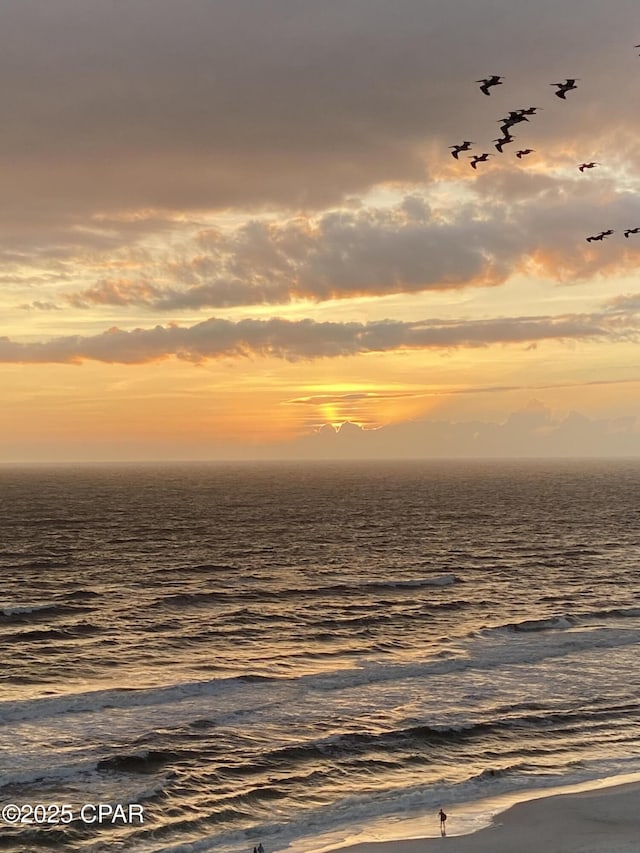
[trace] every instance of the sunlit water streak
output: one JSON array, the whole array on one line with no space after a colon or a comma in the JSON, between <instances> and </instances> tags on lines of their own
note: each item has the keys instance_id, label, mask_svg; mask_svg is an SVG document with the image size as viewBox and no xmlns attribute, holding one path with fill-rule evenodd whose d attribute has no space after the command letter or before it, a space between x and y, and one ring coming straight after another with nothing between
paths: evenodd
<instances>
[{"instance_id":1,"label":"sunlit water streak","mask_svg":"<svg viewBox=\"0 0 640 853\"><path fill-rule=\"evenodd\" d=\"M4 830L0 846L4 850L188 850L247 851L261 838L269 852L330 833L345 837L380 820L431 814L452 804L639 770L640 512L640 464L625 462L489 463L191 466L0 470L2 509L0 633L4 654L0 666L0 799L4 802L139 802L145 804L145 825L28 827Z\"/></svg>"}]
</instances>

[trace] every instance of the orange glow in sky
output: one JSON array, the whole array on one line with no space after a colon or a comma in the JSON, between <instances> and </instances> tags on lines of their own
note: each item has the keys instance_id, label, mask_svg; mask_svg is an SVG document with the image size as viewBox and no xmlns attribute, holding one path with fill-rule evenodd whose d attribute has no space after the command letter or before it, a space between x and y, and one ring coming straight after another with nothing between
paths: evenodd
<instances>
[{"instance_id":1,"label":"orange glow in sky","mask_svg":"<svg viewBox=\"0 0 640 853\"><path fill-rule=\"evenodd\" d=\"M488 27L477 3L463 19L446 7L408 6L405 17L379 7L367 22L352 20L347 6L294 12L284 28L276 15L254 14L241 27L215 3L196 16L190 6L182 9L179 28L168 14L142 22L135 6L86 14L79 40L62 10L35 28L27 7L14 6L2 34L5 56L18 49L28 75L9 63L0 161L3 177L0 367L0 461L291 456L324 454L314 439L322 425L349 423L387 437L402 434L402 454L462 453L468 424L484 421L501 430L520 424L505 446L524 455L543 452L522 426L533 403L545 410L550 453L571 452L571 442L589 454L640 453L638 370L640 227L640 154L638 116L627 106L640 81L627 33L638 25L627 3L614 1L614 12L589 1L580 6L581 39L568 3L546 19L524 3ZM510 128L518 140L497 151L494 143L506 114L532 106L538 110ZM498 54L505 83L485 97L474 82ZM580 80L563 102L548 84L569 71ZM449 448L427 441L435 423L448 425ZM521 49L513 33L530 32L537 49ZM455 160L450 149L465 138L474 143ZM492 155L472 170L469 158L482 152ZM578 163L590 161L597 167L580 173ZM394 452L380 437L378 454ZM524 158L514 156L520 147L534 149Z\"/></svg>"}]
</instances>

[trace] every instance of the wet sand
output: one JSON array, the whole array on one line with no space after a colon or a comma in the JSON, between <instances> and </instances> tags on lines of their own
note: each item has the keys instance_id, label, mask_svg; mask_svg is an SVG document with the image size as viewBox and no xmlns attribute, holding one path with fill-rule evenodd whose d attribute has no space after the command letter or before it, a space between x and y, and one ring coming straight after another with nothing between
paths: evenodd
<instances>
[{"instance_id":1,"label":"wet sand","mask_svg":"<svg viewBox=\"0 0 640 853\"><path fill-rule=\"evenodd\" d=\"M362 843L340 848L341 853L430 853L445 850L449 853L640 853L640 782L575 793L563 794L522 802L496 815L491 825L471 834L455 835L455 810L448 811L447 836L394 841ZM438 832L438 814L434 818L434 831Z\"/></svg>"}]
</instances>

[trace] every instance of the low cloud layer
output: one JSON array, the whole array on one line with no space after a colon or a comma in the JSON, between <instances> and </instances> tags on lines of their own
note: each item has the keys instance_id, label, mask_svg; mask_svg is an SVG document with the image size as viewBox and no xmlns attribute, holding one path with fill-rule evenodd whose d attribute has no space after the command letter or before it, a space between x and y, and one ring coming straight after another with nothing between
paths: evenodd
<instances>
[{"instance_id":1,"label":"low cloud layer","mask_svg":"<svg viewBox=\"0 0 640 853\"><path fill-rule=\"evenodd\" d=\"M394 458L417 459L421 458L572 457L608 456L627 457L640 455L640 422L634 417L593 419L575 410L564 416L558 416L541 403L534 401L526 409L512 413L503 421L463 421L459 422L428 420L414 421L368 430L347 422L337 429L327 425L313 435L298 439L286 449L287 454L296 454L303 458Z\"/></svg>"},{"instance_id":2,"label":"low cloud layer","mask_svg":"<svg viewBox=\"0 0 640 853\"><path fill-rule=\"evenodd\" d=\"M0 338L0 363L77 363L88 360L112 363L136 364L174 357L195 362L227 356L236 357L254 356L279 358L293 361L409 349L442 349L462 347L484 347L496 344L533 344L547 340L575 340L637 341L640 328L636 315L615 311L598 313L549 316L501 318L485 320L452 322L434 319L414 322L386 321L363 323L316 322L312 320L291 321L282 319L231 321L213 318L189 327L173 325L128 331L112 328L99 335L59 337L46 342L20 343L6 337Z\"/></svg>"},{"instance_id":3,"label":"low cloud layer","mask_svg":"<svg viewBox=\"0 0 640 853\"><path fill-rule=\"evenodd\" d=\"M283 304L302 299L317 301L366 295L372 296L503 284L514 272L529 272L566 281L584 280L598 274L611 275L625 270L633 258L640 260L640 235L625 239L621 231L631 223L640 222L640 199L634 192L615 192L611 180L595 185L573 178L530 177L524 184L504 188L504 174L487 174L467 202L433 209L417 194L408 195L394 207L332 212L313 218L300 217L280 223L254 220L225 235L215 230L201 231L192 243L189 256L165 262L163 276L167 283L123 277L102 279L85 290L65 294L65 300L78 309L99 306L135 306L167 312L263 304ZM607 243L588 244L584 238L606 226L618 231ZM611 197L602 203L603 183Z\"/></svg>"}]
</instances>

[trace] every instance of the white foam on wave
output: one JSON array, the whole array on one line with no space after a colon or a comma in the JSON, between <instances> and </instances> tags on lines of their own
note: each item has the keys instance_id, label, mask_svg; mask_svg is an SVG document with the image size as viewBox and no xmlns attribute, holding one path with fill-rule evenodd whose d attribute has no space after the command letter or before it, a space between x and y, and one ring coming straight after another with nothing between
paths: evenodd
<instances>
[{"instance_id":1,"label":"white foam on wave","mask_svg":"<svg viewBox=\"0 0 640 853\"><path fill-rule=\"evenodd\" d=\"M594 610L572 613L566 613L535 619L527 619L482 629L479 636L489 636L495 633L510 634L551 631L561 631L590 626L605 619L613 623L620 619L635 618L640 617L640 608L633 607L602 610Z\"/></svg>"},{"instance_id":2,"label":"white foam on wave","mask_svg":"<svg viewBox=\"0 0 640 853\"><path fill-rule=\"evenodd\" d=\"M574 627L580 620L576 617L568 614L564 614L545 618L522 620L523 621L509 623L491 628L485 629L482 633L486 635L493 633L499 632L503 634L512 632L517 633L522 633L542 631L556 631L565 630Z\"/></svg>"},{"instance_id":3,"label":"white foam on wave","mask_svg":"<svg viewBox=\"0 0 640 853\"><path fill-rule=\"evenodd\" d=\"M504 641L505 627L485 630L478 635L459 642L446 657L434 656L423 661L390 663L364 658L358 666L326 673L318 673L295 678L251 679L240 677L191 681L165 686L134 689L110 688L23 700L0 701L0 720L5 724L39 720L49 721L76 715L80 725L82 715L94 718L99 712L124 711L140 712L138 709L169 708L187 704L201 709L205 716L211 713L211 701L215 699L216 719L222 721L225 715L247 712L298 696L314 694L314 701L328 701L331 694L342 691L360 690L367 687L456 675L458 681L464 672L472 677L513 664L538 665L545 661L597 650L629 647L640 643L640 627L588 626L566 630L562 621L557 621L559 630L544 630L539 627L521 632L510 631L509 643Z\"/></svg>"},{"instance_id":4,"label":"white foam on wave","mask_svg":"<svg viewBox=\"0 0 640 853\"><path fill-rule=\"evenodd\" d=\"M24 700L10 700L0 702L0 718L4 724L12 722L54 718L71 714L94 714L102 710L124 710L176 704L186 700L208 697L220 696L226 692L233 691L239 694L245 693L250 697L271 681L248 681L240 678L215 679L187 682L160 687L142 688L111 688Z\"/></svg>"},{"instance_id":5,"label":"white foam on wave","mask_svg":"<svg viewBox=\"0 0 640 853\"><path fill-rule=\"evenodd\" d=\"M448 573L432 578L427 579L424 581L425 585L444 586L455 584L458 580L457 576L452 573Z\"/></svg>"},{"instance_id":6,"label":"white foam on wave","mask_svg":"<svg viewBox=\"0 0 640 853\"><path fill-rule=\"evenodd\" d=\"M72 761L65 760L60 753L57 761L52 752L50 759L46 765L41 762L35 765L29 764L27 756L23 756L23 766L19 767L20 759L16 757L12 762L13 770L3 772L0 790L5 791L9 788L17 786L23 786L36 783L70 782L79 778L87 778L96 768L97 763L94 759L87 757Z\"/></svg>"},{"instance_id":7,"label":"white foam on wave","mask_svg":"<svg viewBox=\"0 0 640 853\"><path fill-rule=\"evenodd\" d=\"M640 608L636 607L629 607L627 608L616 608L611 610L603 611L600 615L608 617L618 617L627 618L640 617Z\"/></svg>"},{"instance_id":8,"label":"white foam on wave","mask_svg":"<svg viewBox=\"0 0 640 853\"><path fill-rule=\"evenodd\" d=\"M567 615L564 615L545 619L525 620L515 625L515 630L520 631L559 630L570 628L576 624L576 620Z\"/></svg>"},{"instance_id":9,"label":"white foam on wave","mask_svg":"<svg viewBox=\"0 0 640 853\"><path fill-rule=\"evenodd\" d=\"M541 776L534 780L530 777L506 777L500 780L477 779L455 785L412 786L398 791L384 791L348 797L329 807L310 808L296 822L262 824L259 832L247 830L202 838L187 844L181 843L152 848L154 853L244 853L261 839L271 853L327 853L352 844L439 836L437 811L444 803L452 822L455 814L455 830L451 825L447 830L450 837L471 833L489 824L493 816L517 802L577 790L583 790L640 779L640 761L595 764L585 771L568 774L561 778L556 775Z\"/></svg>"},{"instance_id":10,"label":"white foam on wave","mask_svg":"<svg viewBox=\"0 0 640 853\"><path fill-rule=\"evenodd\" d=\"M0 611L7 617L19 615L27 615L31 613L35 613L39 611L52 609L57 606L56 602L46 602L48 603L30 604L0 604Z\"/></svg>"},{"instance_id":11,"label":"white foam on wave","mask_svg":"<svg viewBox=\"0 0 640 853\"><path fill-rule=\"evenodd\" d=\"M15 772L12 781L42 778L42 754L47 742L48 775L80 779L85 772L93 773L97 760L155 730L188 726L193 720L207 719L222 730L226 725L254 741L258 750L267 725L271 734L265 749L274 749L273 732L283 733L279 745L315 743L319 727L334 719L359 719L373 735L379 732L381 716L396 728L419 725L449 729L480 722L495 708L535 700L545 703L564 701L563 696L599 696L601 691L601 649L608 649L608 664L627 672L640 638L639 627L590 626L583 629L513 633L507 639L498 632L461 641L451 657L405 663L384 663L374 658L350 669L296 678L253 681L241 678L215 679L133 690L107 689L0 704L0 749ZM361 805L351 799L318 815L317 833L331 830L340 815L345 826L352 826L355 819L372 820L382 803L368 795ZM406 809L398 799L384 814L413 813L422 806L406 790ZM77 761L70 761L70 747L50 748L63 735L78 746ZM274 838L289 831L288 827L273 828ZM228 850L252 848L243 835L244 842ZM219 840L198 850L220 849ZM297 826L292 841L309 827ZM508 778L491 783L513 784ZM476 785L487 781L482 775Z\"/></svg>"}]
</instances>

